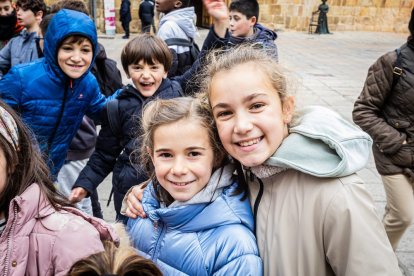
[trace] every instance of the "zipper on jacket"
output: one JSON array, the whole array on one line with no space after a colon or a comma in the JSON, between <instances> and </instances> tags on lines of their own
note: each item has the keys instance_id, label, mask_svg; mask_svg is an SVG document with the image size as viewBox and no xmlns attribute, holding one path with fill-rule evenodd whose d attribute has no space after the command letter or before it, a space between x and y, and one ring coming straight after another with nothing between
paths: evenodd
<instances>
[{"instance_id":1,"label":"zipper on jacket","mask_svg":"<svg viewBox=\"0 0 414 276\"><path fill-rule=\"evenodd\" d=\"M18 206L14 205L14 216L10 230L7 237L6 257L5 262L5 267L4 274L2 275L7 276L8 274L11 251L10 249L11 243L12 241L11 236L14 231L15 223L17 219L17 207Z\"/></svg>"},{"instance_id":2,"label":"zipper on jacket","mask_svg":"<svg viewBox=\"0 0 414 276\"><path fill-rule=\"evenodd\" d=\"M259 191L256 199L254 203L254 233L256 237L257 225L257 216L258 210L263 193L264 188L263 183L261 179L257 177L259 184Z\"/></svg>"},{"instance_id":3,"label":"zipper on jacket","mask_svg":"<svg viewBox=\"0 0 414 276\"><path fill-rule=\"evenodd\" d=\"M155 221L154 224L154 231L159 232L157 240L155 244L154 250L152 255L151 258L155 263L156 259L158 259L158 254L157 254L159 250L158 247L159 247L162 240L165 232L166 230L166 226L163 222L160 231L159 228L159 221Z\"/></svg>"},{"instance_id":4,"label":"zipper on jacket","mask_svg":"<svg viewBox=\"0 0 414 276\"><path fill-rule=\"evenodd\" d=\"M54 127L51 133L51 135L48 141L48 143L46 151L46 155L49 156L49 152L54 139L58 128L61 122L63 115L68 92L68 85L72 90L72 80L70 80L69 85L66 83L64 93L64 95L60 111L58 118Z\"/></svg>"}]
</instances>

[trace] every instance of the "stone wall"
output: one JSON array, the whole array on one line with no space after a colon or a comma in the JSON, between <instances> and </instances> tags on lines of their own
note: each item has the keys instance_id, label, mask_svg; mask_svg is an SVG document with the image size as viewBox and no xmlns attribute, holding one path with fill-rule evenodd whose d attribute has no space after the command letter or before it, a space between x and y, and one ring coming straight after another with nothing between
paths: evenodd
<instances>
[{"instance_id":1,"label":"stone wall","mask_svg":"<svg viewBox=\"0 0 414 276\"><path fill-rule=\"evenodd\" d=\"M330 8L328 15L329 30L334 31L373 31L396 32L408 32L407 27L408 23L414 4L414 0L328 0L327 3ZM258 0L260 4L261 16L259 21L265 25L273 29L290 29L300 31L307 31L312 11L316 11L321 1L318 0Z\"/></svg>"},{"instance_id":2,"label":"stone wall","mask_svg":"<svg viewBox=\"0 0 414 276\"><path fill-rule=\"evenodd\" d=\"M414 0L328 0L327 2L330 8L328 15L329 31L373 31L396 32L408 32L407 27L411 12L414 7ZM266 26L275 30L288 30L307 31L312 11L316 10L321 1L317 0L258 0L261 10L259 21ZM132 20L130 24L130 32L139 32L140 28L140 21L138 17L139 0L130 0ZM101 32L105 32L104 23L104 8L103 4L104 0L96 0L96 25ZM115 0L116 19L116 33L122 33L123 31L119 18L119 8L122 0ZM84 0L91 9L92 0ZM49 5L57 0L45 0Z\"/></svg>"}]
</instances>

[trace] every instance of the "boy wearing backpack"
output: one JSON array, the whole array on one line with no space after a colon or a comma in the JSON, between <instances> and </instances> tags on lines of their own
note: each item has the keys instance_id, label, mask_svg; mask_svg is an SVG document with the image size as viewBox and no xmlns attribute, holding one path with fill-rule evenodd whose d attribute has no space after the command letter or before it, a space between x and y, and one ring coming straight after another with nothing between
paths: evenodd
<instances>
[{"instance_id":1,"label":"boy wearing backpack","mask_svg":"<svg viewBox=\"0 0 414 276\"><path fill-rule=\"evenodd\" d=\"M181 96L182 92L179 84L167 78L167 73L171 66L172 56L166 44L158 37L146 33L138 36L127 43L122 52L121 57L122 66L128 77L132 79L133 85L127 85L123 87L116 100L109 102L104 109L102 116L102 127L99 133L95 149L86 166L80 174L73 187L70 200L77 202L89 195L105 178L109 173L113 172L112 180L115 208L117 219L123 221L125 217L119 214L123 197L130 187L143 182L148 179L142 168L132 165L130 156L139 146L139 142L134 138L140 127L140 119L143 106L154 98L162 98L166 99Z\"/></svg>"},{"instance_id":2,"label":"boy wearing backpack","mask_svg":"<svg viewBox=\"0 0 414 276\"><path fill-rule=\"evenodd\" d=\"M168 77L174 77L172 76L182 75L185 71L189 69L195 60L194 55L191 50L197 50L192 47L197 47L194 40L197 31L194 24L195 12L194 7L190 5L192 0L157 0L155 6L157 11L165 15L160 19L159 28L157 35L167 43L173 55L173 62L171 68L168 73ZM175 40L170 39L179 39L179 41Z\"/></svg>"}]
</instances>

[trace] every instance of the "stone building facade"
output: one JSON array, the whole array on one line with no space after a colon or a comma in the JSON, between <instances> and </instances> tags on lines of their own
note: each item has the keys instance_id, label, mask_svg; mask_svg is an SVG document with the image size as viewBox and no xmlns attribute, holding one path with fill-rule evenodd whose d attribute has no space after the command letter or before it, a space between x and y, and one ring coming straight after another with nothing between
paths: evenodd
<instances>
[{"instance_id":1,"label":"stone building facade","mask_svg":"<svg viewBox=\"0 0 414 276\"><path fill-rule=\"evenodd\" d=\"M392 32L408 32L407 27L411 12L414 7L414 0L328 0L327 3L330 8L328 14L329 30L334 31L369 31ZM258 0L260 7L260 15L259 21L264 25L274 30L286 30L307 31L311 17L313 11L317 10L320 0ZM95 21L100 31L105 32L104 21L104 0L84 0L90 8L91 12L95 10ZM130 24L131 33L140 31L140 22L138 16L138 11L140 0L130 0L132 20ZM204 9L202 5L202 0L194 0L198 20L197 25L207 27L211 21ZM122 0L115 0L116 24L118 33L122 33L122 28L119 19L119 8ZM47 4L51 4L57 0L47 0ZM228 4L230 0L225 0Z\"/></svg>"}]
</instances>

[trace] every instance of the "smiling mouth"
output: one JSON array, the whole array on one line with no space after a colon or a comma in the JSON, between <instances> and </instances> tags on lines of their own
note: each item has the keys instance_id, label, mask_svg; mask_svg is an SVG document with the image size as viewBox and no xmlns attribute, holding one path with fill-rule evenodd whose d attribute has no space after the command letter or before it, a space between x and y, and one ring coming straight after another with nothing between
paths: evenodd
<instances>
[{"instance_id":1,"label":"smiling mouth","mask_svg":"<svg viewBox=\"0 0 414 276\"><path fill-rule=\"evenodd\" d=\"M149 87L155 84L153 83L155 82L140 82L140 85L144 87Z\"/></svg>"},{"instance_id":2,"label":"smiling mouth","mask_svg":"<svg viewBox=\"0 0 414 276\"><path fill-rule=\"evenodd\" d=\"M170 181L170 180L168 181L174 185L179 186L185 186L194 182L195 180L190 181L186 182L178 182Z\"/></svg>"},{"instance_id":3,"label":"smiling mouth","mask_svg":"<svg viewBox=\"0 0 414 276\"><path fill-rule=\"evenodd\" d=\"M258 138L257 138L246 141L235 143L238 145L242 147L246 147L254 145L260 142L263 138L264 137L260 137Z\"/></svg>"},{"instance_id":4,"label":"smiling mouth","mask_svg":"<svg viewBox=\"0 0 414 276\"><path fill-rule=\"evenodd\" d=\"M83 65L71 65L69 64L67 65L73 68L78 69L83 67Z\"/></svg>"}]
</instances>

